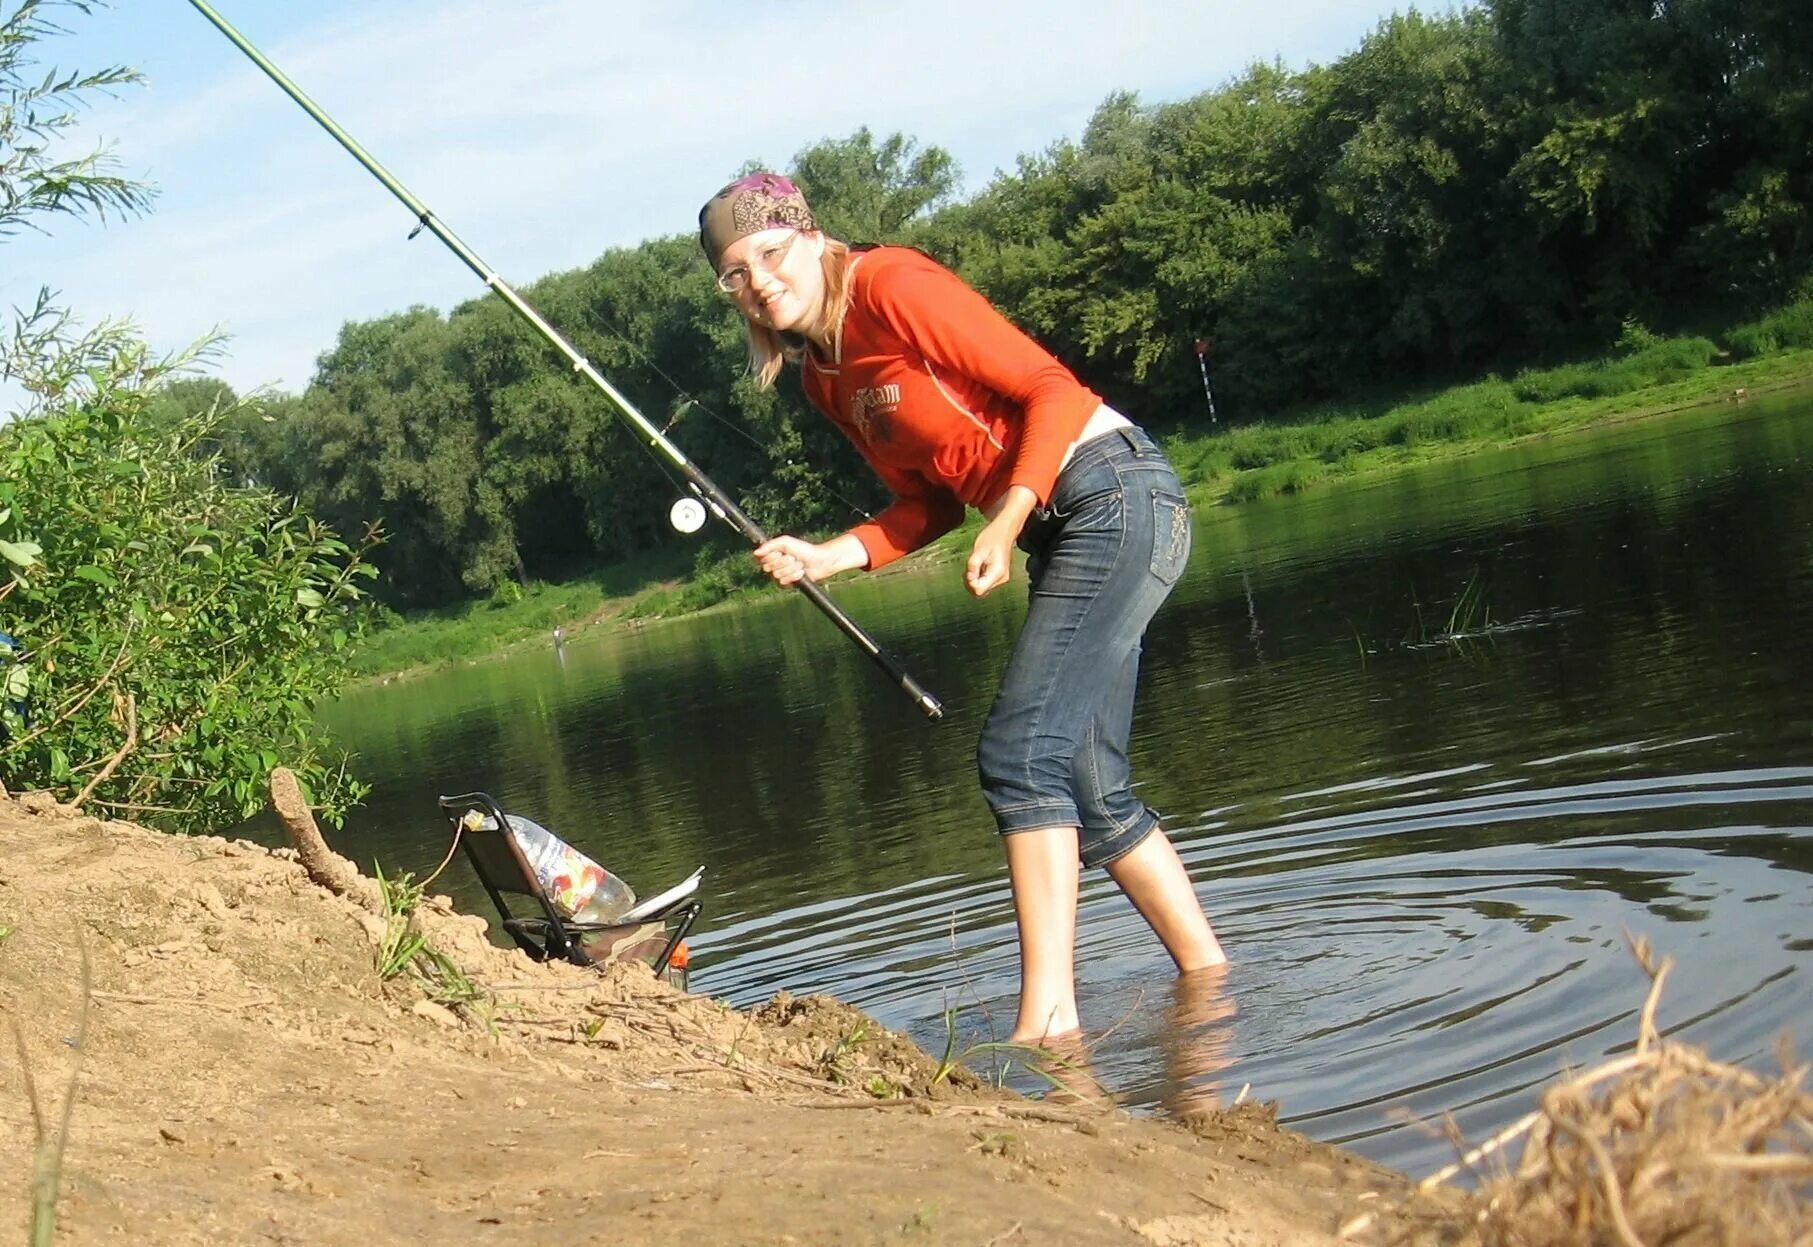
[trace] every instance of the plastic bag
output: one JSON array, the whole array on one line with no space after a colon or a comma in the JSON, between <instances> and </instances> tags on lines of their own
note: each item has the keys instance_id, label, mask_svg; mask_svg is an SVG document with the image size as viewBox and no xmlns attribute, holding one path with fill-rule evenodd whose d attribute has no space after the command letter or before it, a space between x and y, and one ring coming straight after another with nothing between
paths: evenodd
<instances>
[{"instance_id":1,"label":"plastic bag","mask_svg":"<svg viewBox=\"0 0 1813 1247\"><path fill-rule=\"evenodd\" d=\"M627 883L541 825L513 814L505 815L509 828L551 904L564 918L583 923L612 923L635 905L637 896ZM481 825L490 828L495 821L487 817Z\"/></svg>"}]
</instances>

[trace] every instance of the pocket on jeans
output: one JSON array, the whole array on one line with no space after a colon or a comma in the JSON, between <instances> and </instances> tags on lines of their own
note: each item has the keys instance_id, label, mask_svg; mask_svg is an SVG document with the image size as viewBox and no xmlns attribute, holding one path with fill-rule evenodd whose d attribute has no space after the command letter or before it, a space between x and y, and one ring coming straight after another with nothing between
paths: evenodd
<instances>
[{"instance_id":1,"label":"pocket on jeans","mask_svg":"<svg viewBox=\"0 0 1813 1247\"><path fill-rule=\"evenodd\" d=\"M1166 585L1174 584L1188 563L1192 540L1191 512L1187 500L1180 494L1167 489L1153 488L1151 492L1154 523L1153 546L1150 565L1151 573Z\"/></svg>"}]
</instances>

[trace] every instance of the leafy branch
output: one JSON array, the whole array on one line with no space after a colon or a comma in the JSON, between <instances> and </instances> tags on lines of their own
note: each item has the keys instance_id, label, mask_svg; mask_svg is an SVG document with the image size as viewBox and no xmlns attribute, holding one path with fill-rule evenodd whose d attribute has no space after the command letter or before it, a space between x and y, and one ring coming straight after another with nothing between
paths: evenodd
<instances>
[{"instance_id":1,"label":"leafy branch","mask_svg":"<svg viewBox=\"0 0 1813 1247\"><path fill-rule=\"evenodd\" d=\"M145 211L154 196L152 188L114 173L115 162L104 147L74 158L60 158L54 153L77 120L77 110L94 94L110 95L143 81L137 70L115 65L91 72L60 72L53 69L38 80L30 48L40 40L70 32L49 18L52 10L61 7L87 15L95 7L86 0L24 0L9 14L0 13L0 238L28 228L41 229L32 218L48 214L90 216L100 220Z\"/></svg>"}]
</instances>

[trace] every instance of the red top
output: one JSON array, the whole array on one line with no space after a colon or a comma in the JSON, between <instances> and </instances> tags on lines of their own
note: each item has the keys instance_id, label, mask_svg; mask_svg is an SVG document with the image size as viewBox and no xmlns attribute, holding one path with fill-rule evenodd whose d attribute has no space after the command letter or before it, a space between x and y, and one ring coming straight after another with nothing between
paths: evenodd
<instances>
[{"instance_id":1,"label":"red top","mask_svg":"<svg viewBox=\"0 0 1813 1247\"><path fill-rule=\"evenodd\" d=\"M878 568L956 527L966 504L985 510L1015 484L1030 488L1042 506L1048 498L1064 455L1102 400L955 275L922 253L905 248L879 247L851 255L853 291L836 360L826 360L810 349L802 373L806 395L847 435L895 495L895 501L872 520L851 530L868 552L870 569Z\"/></svg>"}]
</instances>

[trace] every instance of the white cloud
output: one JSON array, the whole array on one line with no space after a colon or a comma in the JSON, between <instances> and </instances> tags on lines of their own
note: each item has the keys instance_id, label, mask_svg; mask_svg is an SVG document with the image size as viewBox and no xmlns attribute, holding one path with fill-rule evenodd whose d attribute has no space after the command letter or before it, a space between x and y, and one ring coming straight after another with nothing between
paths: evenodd
<instances>
[{"instance_id":1,"label":"white cloud","mask_svg":"<svg viewBox=\"0 0 1813 1247\"><path fill-rule=\"evenodd\" d=\"M1294 0L1266 7L1048 0L1038 4L927 0L909 7L869 0L802 0L755 9L701 0L659 5L411 0L385 6L354 4L267 47L267 53L508 279L518 283L588 262L607 247L689 229L700 201L747 158L783 163L803 145L866 125L883 134L898 129L956 152L973 188L1018 155L1075 133L1111 89L1135 89L1150 101L1212 88L1253 60L1325 60L1353 46L1385 9L1359 0ZM12 240L0 254L0 301L24 302L41 282L57 286L84 316L131 314L161 347L177 346L219 322L237 333L221 374L240 387L268 380L298 390L342 324L422 302L445 308L482 290L428 235L404 247L409 215L246 61L203 25L203 51L152 64L152 87L94 111L92 133L112 135L128 170L147 169L164 193L152 217L103 229L64 226L52 243Z\"/></svg>"}]
</instances>

